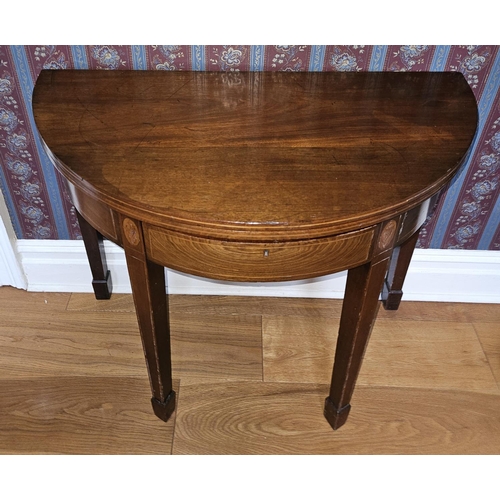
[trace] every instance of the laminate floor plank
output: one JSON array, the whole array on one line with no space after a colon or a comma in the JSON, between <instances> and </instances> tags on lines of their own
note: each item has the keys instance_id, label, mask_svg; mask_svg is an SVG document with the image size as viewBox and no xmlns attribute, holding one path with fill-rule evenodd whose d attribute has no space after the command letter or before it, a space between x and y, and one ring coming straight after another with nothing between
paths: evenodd
<instances>
[{"instance_id":1,"label":"laminate floor plank","mask_svg":"<svg viewBox=\"0 0 500 500\"><path fill-rule=\"evenodd\" d=\"M226 315L272 315L317 317L340 318L342 300L326 299L271 297L260 297L252 296L248 297L234 296L207 296L185 295L171 295L170 300L171 309L183 314Z\"/></svg>"},{"instance_id":2,"label":"laminate floor plank","mask_svg":"<svg viewBox=\"0 0 500 500\"><path fill-rule=\"evenodd\" d=\"M395 311L388 311L381 307L379 308L378 319L387 319L403 321L419 321L442 322L461 322L466 323L479 322L500 323L500 304L458 303L407 301L403 300L400 305L399 309Z\"/></svg>"},{"instance_id":3,"label":"laminate floor plank","mask_svg":"<svg viewBox=\"0 0 500 500\"><path fill-rule=\"evenodd\" d=\"M353 409L346 425L334 432L323 417L323 401L328 393L342 300L320 299L175 295L170 298L173 373L178 394L177 412L167 424L157 419L151 410L148 378L131 294L113 294L110 301L96 301L93 294L30 293L8 287L0 287L0 454L112 454L174 453L226 454L499 454L500 340L500 304L444 304L403 302L398 312L380 309L352 403Z\"/></svg>"},{"instance_id":4,"label":"laminate floor plank","mask_svg":"<svg viewBox=\"0 0 500 500\"><path fill-rule=\"evenodd\" d=\"M171 454L173 433L175 422L175 413L167 423L159 420L152 412L147 377L87 378L62 376L55 378L20 380L2 380L0 386L0 454ZM175 381L173 389L179 391L179 382Z\"/></svg>"},{"instance_id":5,"label":"laminate floor plank","mask_svg":"<svg viewBox=\"0 0 500 500\"><path fill-rule=\"evenodd\" d=\"M110 299L106 300L96 300L94 294L90 293L72 293L67 305L67 311L75 312L79 311L94 312L122 312L135 313L135 308L132 294L122 294L112 293Z\"/></svg>"},{"instance_id":6,"label":"laminate floor plank","mask_svg":"<svg viewBox=\"0 0 500 500\"><path fill-rule=\"evenodd\" d=\"M367 364L364 371L362 380L363 384L472 391L479 393L499 393L486 356L471 323L402 321L392 321L382 320L375 324L371 341L366 352ZM379 369L382 365L387 367L386 371Z\"/></svg>"},{"instance_id":7,"label":"laminate floor plank","mask_svg":"<svg viewBox=\"0 0 500 500\"><path fill-rule=\"evenodd\" d=\"M480 392L498 393L498 388L473 326L467 323L437 322L426 322L424 327L422 322L379 319L375 324L368 346L358 381L359 384L410 387L474 390ZM338 323L322 318L294 318L273 316L263 318L264 381L269 382L325 383L330 381L336 343Z\"/></svg>"},{"instance_id":8,"label":"laminate floor plank","mask_svg":"<svg viewBox=\"0 0 500 500\"><path fill-rule=\"evenodd\" d=\"M145 367L143 352L135 315L113 315L98 313L77 313L57 312L42 316L36 311L29 311L21 316L11 313L2 313L2 326L0 326L0 379L5 378L53 377L63 374L67 376L112 376L143 375Z\"/></svg>"},{"instance_id":9,"label":"laminate floor plank","mask_svg":"<svg viewBox=\"0 0 500 500\"><path fill-rule=\"evenodd\" d=\"M262 381L262 344L261 321L260 316L243 315L233 316L188 315L173 313L171 317L171 333L172 369L174 377L192 381L223 380L251 380Z\"/></svg>"},{"instance_id":10,"label":"laminate floor plank","mask_svg":"<svg viewBox=\"0 0 500 500\"><path fill-rule=\"evenodd\" d=\"M500 324L490 323L474 323L474 328L475 328L495 378L500 388Z\"/></svg>"},{"instance_id":11,"label":"laminate floor plank","mask_svg":"<svg viewBox=\"0 0 500 500\"><path fill-rule=\"evenodd\" d=\"M40 314L44 314L56 311L61 311L65 310L70 300L72 293L38 292L34 293L8 286L0 286L0 314L9 311L23 312L36 310Z\"/></svg>"},{"instance_id":12,"label":"laminate floor plank","mask_svg":"<svg viewBox=\"0 0 500 500\"><path fill-rule=\"evenodd\" d=\"M247 315L269 315L290 316L294 315L312 317L340 318L343 300L337 299L268 297L247 296L170 295L169 299L172 311L184 314ZM397 319L401 321L478 322L500 323L500 304L443 303L439 302L419 302L403 300L397 311L387 311L381 307L378 314L378 319ZM67 309L73 311L83 310L90 311L135 312L132 294L113 294L110 300L96 301L92 293L73 293L69 299Z\"/></svg>"},{"instance_id":13,"label":"laminate floor plank","mask_svg":"<svg viewBox=\"0 0 500 500\"><path fill-rule=\"evenodd\" d=\"M272 314L329 317L339 318L343 301L332 299L285 298L280 297L236 296L179 295L169 295L170 312L181 314L208 315L221 315L225 316L234 315L253 315ZM94 298L93 294L72 294L68 304L68 311L98 311L121 312L135 312L132 295L128 294L112 294L111 299L98 301Z\"/></svg>"},{"instance_id":14,"label":"laminate floor plank","mask_svg":"<svg viewBox=\"0 0 500 500\"><path fill-rule=\"evenodd\" d=\"M174 454L439 454L500 454L500 395L468 393L470 392L387 387L358 387L352 400L353 408L346 424L334 433L322 414L324 398L328 393L328 386L313 384L266 383L256 384L242 382L203 386L181 386L181 395L177 416L173 450Z\"/></svg>"},{"instance_id":15,"label":"laminate floor plank","mask_svg":"<svg viewBox=\"0 0 500 500\"><path fill-rule=\"evenodd\" d=\"M3 312L0 330L0 378L23 378L55 376L62 373L68 376L146 376L144 356L135 313L82 311L72 311L54 312L42 317L38 311L28 311L22 315L14 311ZM190 380L262 380L262 340L260 316L216 316L171 314L172 363L174 377L183 377Z\"/></svg>"}]
</instances>

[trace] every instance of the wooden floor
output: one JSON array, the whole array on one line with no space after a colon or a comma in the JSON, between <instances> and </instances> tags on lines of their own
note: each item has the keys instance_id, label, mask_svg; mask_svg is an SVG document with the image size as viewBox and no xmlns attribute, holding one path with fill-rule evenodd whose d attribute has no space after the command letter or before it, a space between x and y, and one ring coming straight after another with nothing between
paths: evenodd
<instances>
[{"instance_id":1,"label":"wooden floor","mask_svg":"<svg viewBox=\"0 0 500 500\"><path fill-rule=\"evenodd\" d=\"M92 294L31 293L6 287L0 289L0 454L496 454L500 454L500 305L403 302L398 312L380 310L353 399L351 415L344 427L334 432L321 414L331 375L341 300L234 297L170 296L174 379L179 405L169 423L160 422L151 412L149 386L131 295L114 295L110 301L95 301Z\"/></svg>"}]
</instances>

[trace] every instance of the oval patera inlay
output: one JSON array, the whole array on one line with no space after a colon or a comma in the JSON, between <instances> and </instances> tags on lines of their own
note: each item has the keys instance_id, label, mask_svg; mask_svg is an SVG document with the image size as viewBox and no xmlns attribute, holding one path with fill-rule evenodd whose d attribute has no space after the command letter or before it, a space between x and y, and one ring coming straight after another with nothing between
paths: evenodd
<instances>
[{"instance_id":1,"label":"oval patera inlay","mask_svg":"<svg viewBox=\"0 0 500 500\"><path fill-rule=\"evenodd\" d=\"M125 218L122 224L125 236L127 240L131 245L136 246L140 243L140 237L139 230L135 222L128 218Z\"/></svg>"},{"instance_id":2,"label":"oval patera inlay","mask_svg":"<svg viewBox=\"0 0 500 500\"><path fill-rule=\"evenodd\" d=\"M381 232L378 241L378 247L380 250L384 250L388 248L392 243L393 239L395 235L397 224L395 220L390 220L385 226Z\"/></svg>"}]
</instances>

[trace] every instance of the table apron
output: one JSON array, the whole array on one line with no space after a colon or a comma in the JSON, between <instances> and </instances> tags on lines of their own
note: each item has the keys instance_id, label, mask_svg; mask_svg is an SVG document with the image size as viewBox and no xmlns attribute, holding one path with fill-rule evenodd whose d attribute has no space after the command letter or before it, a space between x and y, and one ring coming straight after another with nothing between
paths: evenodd
<instances>
[{"instance_id":1,"label":"table apron","mask_svg":"<svg viewBox=\"0 0 500 500\"><path fill-rule=\"evenodd\" d=\"M282 242L278 241L260 242L233 241L190 235L144 222L137 221L142 227L146 256L151 261L171 269L197 276L213 279L242 282L270 282L300 280L322 276L353 268L372 260L378 248L373 243L384 223L334 236ZM121 246L123 239L118 213L105 203L72 184L68 183L73 202L81 215L97 230L107 238ZM420 228L434 205L436 196L394 219L396 236L388 247L400 245Z\"/></svg>"},{"instance_id":2,"label":"table apron","mask_svg":"<svg viewBox=\"0 0 500 500\"><path fill-rule=\"evenodd\" d=\"M116 212L103 202L88 194L71 183L67 182L68 187L71 195L72 201L77 210L85 219L95 229L108 239L121 246L121 232L119 228L118 216Z\"/></svg>"}]
</instances>

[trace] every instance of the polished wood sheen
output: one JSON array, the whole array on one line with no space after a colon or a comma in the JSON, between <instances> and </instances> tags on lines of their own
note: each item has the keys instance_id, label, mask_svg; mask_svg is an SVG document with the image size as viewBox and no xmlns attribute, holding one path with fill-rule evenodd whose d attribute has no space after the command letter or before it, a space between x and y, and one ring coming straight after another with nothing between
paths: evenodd
<instances>
[{"instance_id":1,"label":"polished wood sheen","mask_svg":"<svg viewBox=\"0 0 500 500\"><path fill-rule=\"evenodd\" d=\"M292 242L238 242L200 238L145 226L145 230L148 237L148 254L153 261L162 263L168 260L170 267L191 274L228 280L255 281L283 281L323 275L353 267L367 260L374 232L372 228L329 238Z\"/></svg>"},{"instance_id":2,"label":"polished wood sheen","mask_svg":"<svg viewBox=\"0 0 500 500\"><path fill-rule=\"evenodd\" d=\"M335 351L336 329L342 306L342 300L304 298L170 295L174 392L180 395L175 412L166 424L154 416L149 407L148 382L144 375L143 356L132 295L113 294L110 300L96 301L90 294L32 293L9 287L0 288L0 454L251 454L440 454L500 454L500 304L478 304L403 302L397 313L380 309L353 398L354 408L341 432L333 432L321 413Z\"/></svg>"},{"instance_id":3,"label":"polished wood sheen","mask_svg":"<svg viewBox=\"0 0 500 500\"><path fill-rule=\"evenodd\" d=\"M171 377L168 310L165 305L163 266L206 277L236 281L274 281L309 278L349 269L330 394L325 403L325 416L334 429L344 424L363 356L376 315L382 284L391 308L397 308L406 271L422 224L434 205L435 195L447 185L460 167L477 129L477 106L472 92L461 73L238 73L126 71L43 71L38 78L33 95L34 116L48 154L67 180L77 211L95 230L124 247L153 393L153 406L157 415L166 420L172 411L175 399ZM88 255L96 269L100 266L98 251Z\"/></svg>"}]
</instances>

